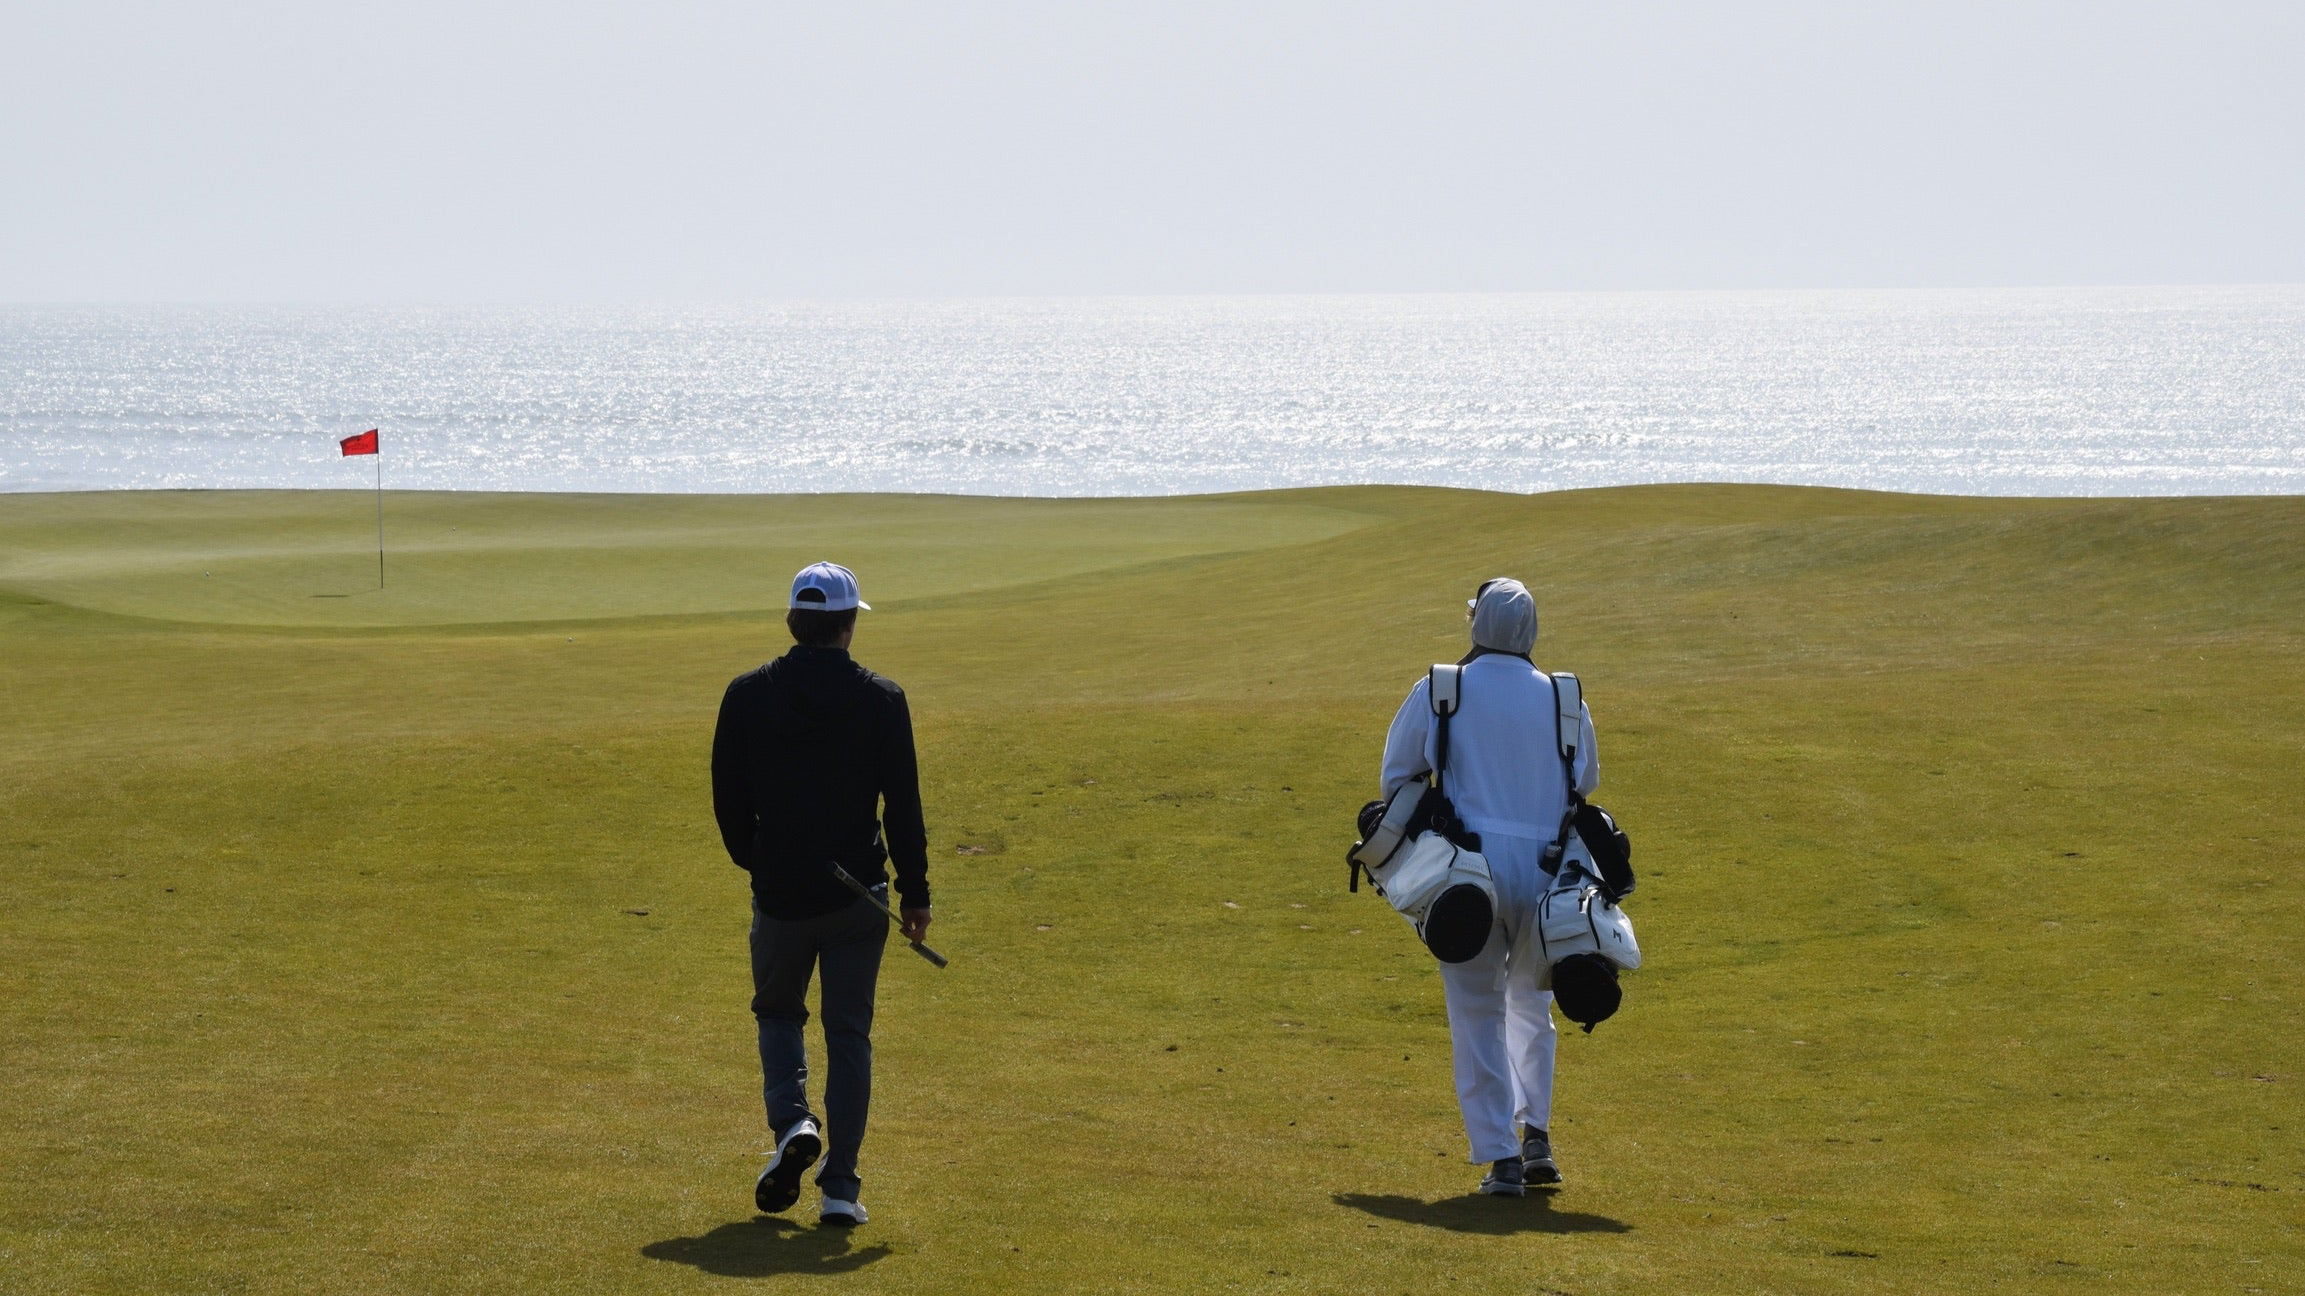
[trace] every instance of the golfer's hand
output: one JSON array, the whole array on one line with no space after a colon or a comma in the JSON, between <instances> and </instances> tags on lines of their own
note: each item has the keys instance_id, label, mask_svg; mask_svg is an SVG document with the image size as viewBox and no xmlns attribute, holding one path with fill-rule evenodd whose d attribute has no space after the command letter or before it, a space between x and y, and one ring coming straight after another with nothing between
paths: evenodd
<instances>
[{"instance_id":1,"label":"golfer's hand","mask_svg":"<svg viewBox=\"0 0 2305 1296\"><path fill-rule=\"evenodd\" d=\"M931 921L931 910L927 908L907 908L900 910L900 932L908 942L919 942L923 940Z\"/></svg>"}]
</instances>

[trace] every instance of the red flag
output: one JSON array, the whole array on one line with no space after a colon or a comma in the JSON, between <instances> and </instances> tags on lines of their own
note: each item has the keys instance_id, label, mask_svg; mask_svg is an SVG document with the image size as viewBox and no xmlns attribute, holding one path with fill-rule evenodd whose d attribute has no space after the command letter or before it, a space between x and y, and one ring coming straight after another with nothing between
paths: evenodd
<instances>
[{"instance_id":1,"label":"red flag","mask_svg":"<svg viewBox=\"0 0 2305 1296\"><path fill-rule=\"evenodd\" d=\"M377 429L371 429L360 434L342 439L340 445L343 456L375 455L379 453L378 442L379 433Z\"/></svg>"}]
</instances>

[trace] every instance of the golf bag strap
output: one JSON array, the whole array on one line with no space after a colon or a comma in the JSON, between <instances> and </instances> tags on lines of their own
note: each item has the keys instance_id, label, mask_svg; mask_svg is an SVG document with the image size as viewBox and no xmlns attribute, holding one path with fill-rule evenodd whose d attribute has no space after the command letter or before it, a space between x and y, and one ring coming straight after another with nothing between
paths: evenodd
<instances>
[{"instance_id":1,"label":"golf bag strap","mask_svg":"<svg viewBox=\"0 0 2305 1296\"><path fill-rule=\"evenodd\" d=\"M1581 738L1582 698L1580 681L1574 673L1560 672L1550 676L1555 691L1557 746L1560 756L1571 767L1573 788L1573 767L1578 754L1578 743Z\"/></svg>"},{"instance_id":2,"label":"golf bag strap","mask_svg":"<svg viewBox=\"0 0 2305 1296\"><path fill-rule=\"evenodd\" d=\"M1455 664L1436 664L1431 667L1428 676L1428 698L1433 713L1437 718L1436 745L1433 786L1437 791L1442 788L1448 753L1450 719L1461 706L1462 680L1462 666Z\"/></svg>"},{"instance_id":3,"label":"golf bag strap","mask_svg":"<svg viewBox=\"0 0 2305 1296\"><path fill-rule=\"evenodd\" d=\"M1566 807L1554 841L1540 858L1540 867L1549 876L1557 876L1582 798L1577 790L1575 769L1582 726L1581 683L1573 673L1560 672L1550 676L1555 692L1556 750L1562 762Z\"/></svg>"}]
</instances>

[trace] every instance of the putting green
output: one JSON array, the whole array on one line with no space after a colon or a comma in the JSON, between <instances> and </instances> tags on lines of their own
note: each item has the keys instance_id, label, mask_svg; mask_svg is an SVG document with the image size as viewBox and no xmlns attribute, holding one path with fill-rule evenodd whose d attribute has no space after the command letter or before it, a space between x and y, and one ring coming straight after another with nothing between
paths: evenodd
<instances>
[{"instance_id":1,"label":"putting green","mask_svg":"<svg viewBox=\"0 0 2305 1296\"><path fill-rule=\"evenodd\" d=\"M0 1077L0 1286L12 1291L723 1290L770 1278L780 1290L1567 1292L2294 1290L2305 1284L2305 947L2295 936L2305 897L2305 500L1963 500L1695 485L1519 497L1385 487L1162 501L387 495L395 551L386 598L359 594L371 500L353 493L0 496ZM1601 733L1602 797L1634 833L1645 968L1617 1020L1563 1040L1555 1132L1569 1187L1521 1203L1470 1197L1433 967L1379 900L1345 893L1341 852L1394 705L1425 664L1461 652L1463 593L1502 572L1538 590L1542 665L1583 674ZM718 853L703 766L721 685L783 645L776 604L788 569L822 556L855 565L873 602L857 655L907 685L920 727L943 973L895 949L884 972L865 1230L845 1235L750 1210L762 1134L746 1003L743 878Z\"/></svg>"},{"instance_id":2,"label":"putting green","mask_svg":"<svg viewBox=\"0 0 2305 1296\"><path fill-rule=\"evenodd\" d=\"M375 501L356 492L168 492L17 496L0 514L0 586L83 607L143 617L224 624L363 627L610 618L782 608L792 570L831 553L885 573L872 593L883 601L958 595L1167 559L1273 547L1336 535L1369 521L1346 510L1241 497L1181 501L910 498L528 495L394 493L386 513L384 570L376 561Z\"/></svg>"}]
</instances>

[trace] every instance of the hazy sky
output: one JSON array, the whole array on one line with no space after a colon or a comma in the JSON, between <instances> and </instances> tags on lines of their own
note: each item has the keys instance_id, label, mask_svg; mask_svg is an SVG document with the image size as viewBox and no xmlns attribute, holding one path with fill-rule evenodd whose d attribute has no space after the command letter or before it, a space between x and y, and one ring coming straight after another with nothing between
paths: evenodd
<instances>
[{"instance_id":1,"label":"hazy sky","mask_svg":"<svg viewBox=\"0 0 2305 1296\"><path fill-rule=\"evenodd\" d=\"M2305 4L1962 3L1157 3L652 3L116 4L93 0L0 0L0 300L631 300L805 296L2305 281Z\"/></svg>"}]
</instances>

